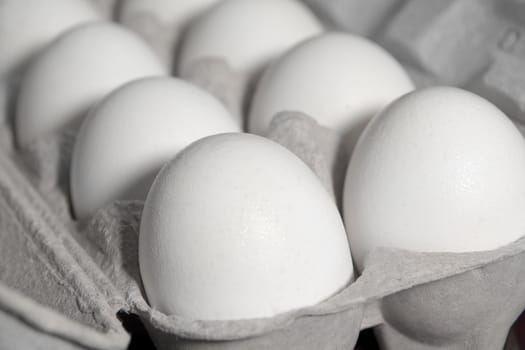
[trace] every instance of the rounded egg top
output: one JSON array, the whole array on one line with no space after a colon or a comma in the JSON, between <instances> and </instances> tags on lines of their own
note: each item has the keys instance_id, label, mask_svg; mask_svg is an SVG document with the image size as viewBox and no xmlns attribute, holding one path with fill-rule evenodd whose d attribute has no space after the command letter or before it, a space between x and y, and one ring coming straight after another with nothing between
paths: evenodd
<instances>
[{"instance_id":1,"label":"rounded egg top","mask_svg":"<svg viewBox=\"0 0 525 350\"><path fill-rule=\"evenodd\" d=\"M16 133L18 144L23 147L39 137L57 131L64 127L81 121L89 109L109 92L129 81L146 76L157 76L166 74L165 70L154 54L143 41L130 31L118 25L107 22L94 22L76 27L60 36L45 49L42 53L31 65L24 75L18 97L16 116Z\"/></svg>"},{"instance_id":2,"label":"rounded egg top","mask_svg":"<svg viewBox=\"0 0 525 350\"><path fill-rule=\"evenodd\" d=\"M135 80L119 88L106 97L91 112L84 122L77 137L72 157L71 174L71 193L73 206L77 219L86 218L105 205L115 200L144 200L154 178L164 163L173 157L186 146L200 138L219 133L241 131L230 114L218 100L199 88L179 79L168 77L158 77Z\"/></svg>"},{"instance_id":3,"label":"rounded egg top","mask_svg":"<svg viewBox=\"0 0 525 350\"><path fill-rule=\"evenodd\" d=\"M280 145L256 135L234 133L211 136L193 143L166 165L157 177L147 197L140 227L139 256L141 274L150 305L168 315L173 314L193 320L225 320L268 317L294 309L318 303L336 293L351 281L354 272L347 239L340 215L333 200L312 171L298 158Z\"/></svg>"},{"instance_id":4,"label":"rounded egg top","mask_svg":"<svg viewBox=\"0 0 525 350\"><path fill-rule=\"evenodd\" d=\"M92 5L86 0L2 0L0 4L0 78L4 78L25 66L37 53L61 33L79 24L101 19Z\"/></svg>"},{"instance_id":5,"label":"rounded egg top","mask_svg":"<svg viewBox=\"0 0 525 350\"><path fill-rule=\"evenodd\" d=\"M330 32L310 39L296 46L269 66L258 83L252 100L249 121L249 131L264 135L271 121L280 111L296 111L308 114L322 125L330 128L345 136L352 146L370 119L389 103L404 94L414 89L413 83L401 65L387 51L368 39L345 33Z\"/></svg>"},{"instance_id":6,"label":"rounded egg top","mask_svg":"<svg viewBox=\"0 0 525 350\"><path fill-rule=\"evenodd\" d=\"M392 103L370 122L356 146L347 171L344 194L344 217L354 257L359 269L364 267L366 255L375 248L381 246L426 252L464 252L490 250L512 242L525 234L525 140L509 119L496 107L481 97L460 89L447 87L435 87L417 91L404 96Z\"/></svg>"},{"instance_id":7,"label":"rounded egg top","mask_svg":"<svg viewBox=\"0 0 525 350\"><path fill-rule=\"evenodd\" d=\"M313 13L302 2L295 0L225 0L218 3L206 12L194 23L189 27L183 38L177 64L179 74L189 68L192 63L202 58L216 58L223 59L235 70L249 75L256 74L268 63L290 48L303 40L322 32L322 26Z\"/></svg>"}]
</instances>

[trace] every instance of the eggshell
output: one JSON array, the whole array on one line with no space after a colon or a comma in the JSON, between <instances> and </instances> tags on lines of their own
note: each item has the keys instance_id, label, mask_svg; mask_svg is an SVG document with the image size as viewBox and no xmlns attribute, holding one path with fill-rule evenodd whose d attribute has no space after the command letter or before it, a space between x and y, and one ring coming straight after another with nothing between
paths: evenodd
<instances>
[{"instance_id":1,"label":"eggshell","mask_svg":"<svg viewBox=\"0 0 525 350\"><path fill-rule=\"evenodd\" d=\"M252 74L264 67L268 62L303 40L321 32L323 27L308 8L300 2L295 0L223 0L203 15L197 22L190 26L184 38L179 58L178 67L179 73L185 71L194 62L199 59L212 57L224 59L232 68L243 73Z\"/></svg>"},{"instance_id":2,"label":"eggshell","mask_svg":"<svg viewBox=\"0 0 525 350\"><path fill-rule=\"evenodd\" d=\"M192 144L166 165L155 180L146 200L141 222L139 244L140 271L148 299L152 307L166 314L197 320L222 320L267 317L296 308L318 303L334 294L349 283L353 275L350 252L343 224L333 200L310 169L289 151L274 142L255 135L235 133L207 137Z\"/></svg>"},{"instance_id":3,"label":"eggshell","mask_svg":"<svg viewBox=\"0 0 525 350\"><path fill-rule=\"evenodd\" d=\"M184 30L190 22L219 0L150 0L146 1L142 0L124 0L120 7L118 17L120 22L134 30L152 45L163 60L166 63L171 67L174 63L172 59L175 53L179 38Z\"/></svg>"},{"instance_id":4,"label":"eggshell","mask_svg":"<svg viewBox=\"0 0 525 350\"><path fill-rule=\"evenodd\" d=\"M271 121L276 114L283 111L296 111L305 113L313 117L322 125L333 129L343 134L349 134L348 139L356 140L370 119L390 102L415 88L410 79L401 66L389 53L373 42L355 35L339 33L327 33L304 42L291 50L269 67L258 84L252 103L249 119L249 130L254 133L265 134Z\"/></svg>"},{"instance_id":5,"label":"eggshell","mask_svg":"<svg viewBox=\"0 0 525 350\"><path fill-rule=\"evenodd\" d=\"M370 122L356 145L347 173L344 194L344 217L354 258L358 268L362 270L367 253L379 246L426 252L465 252L491 250L512 242L525 234L525 141L509 119L491 103L471 93L456 88L436 87L411 93L395 101Z\"/></svg>"},{"instance_id":6,"label":"eggshell","mask_svg":"<svg viewBox=\"0 0 525 350\"><path fill-rule=\"evenodd\" d=\"M117 25L106 22L97 22L74 28L61 36L49 46L28 70L22 82L17 105L16 126L17 140L20 146L26 145L36 138L60 129L66 125L80 121L90 107L115 88L129 81L141 77L165 74L164 69L152 51L137 37L131 32Z\"/></svg>"},{"instance_id":7,"label":"eggshell","mask_svg":"<svg viewBox=\"0 0 525 350\"><path fill-rule=\"evenodd\" d=\"M84 0L1 0L0 6L0 78L11 74L25 64L41 49L61 33L81 23L98 19L99 17L91 4Z\"/></svg>"},{"instance_id":8,"label":"eggshell","mask_svg":"<svg viewBox=\"0 0 525 350\"><path fill-rule=\"evenodd\" d=\"M241 130L231 116L217 99L198 88L181 80L166 77L164 78L147 78L134 81L118 89L107 97L93 110L85 121L77 138L73 154L71 172L71 186L72 202L77 218L87 218L100 208L114 200L144 199L154 178L162 166L182 149L197 139L214 134Z\"/></svg>"}]
</instances>

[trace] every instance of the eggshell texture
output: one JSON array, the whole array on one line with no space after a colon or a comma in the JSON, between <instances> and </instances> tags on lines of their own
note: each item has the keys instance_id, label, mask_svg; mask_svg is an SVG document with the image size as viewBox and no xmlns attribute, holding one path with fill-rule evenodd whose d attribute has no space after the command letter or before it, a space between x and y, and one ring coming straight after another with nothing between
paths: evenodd
<instances>
[{"instance_id":1,"label":"eggshell texture","mask_svg":"<svg viewBox=\"0 0 525 350\"><path fill-rule=\"evenodd\" d=\"M255 73L270 61L301 41L321 32L322 28L320 23L305 5L295 0L226 0L219 3L202 16L199 20L190 27L184 38L179 58L178 67L179 72L185 71L191 63L201 58L215 57L224 59L234 69L247 74Z\"/></svg>"},{"instance_id":2,"label":"eggshell texture","mask_svg":"<svg viewBox=\"0 0 525 350\"><path fill-rule=\"evenodd\" d=\"M164 313L199 320L219 320L267 317L292 309L315 304L334 294L350 282L353 270L346 234L335 204L314 174L304 163L280 145L255 135L235 133L212 136L197 141L183 151L160 172L148 194L141 222L139 245L139 258L141 274L150 305Z\"/></svg>"},{"instance_id":3,"label":"eggshell texture","mask_svg":"<svg viewBox=\"0 0 525 350\"><path fill-rule=\"evenodd\" d=\"M93 110L85 121L77 138L73 154L71 172L71 186L72 202L77 218L87 218L98 209L114 200L135 199L144 199L155 176L163 165L186 146L200 138L213 134L240 131L239 127L219 101L197 87L178 79L165 77L166 78L148 78L134 81L116 90L106 98Z\"/></svg>"},{"instance_id":4,"label":"eggshell texture","mask_svg":"<svg viewBox=\"0 0 525 350\"><path fill-rule=\"evenodd\" d=\"M96 22L75 28L61 36L47 48L28 70L23 80L18 100L16 122L17 142L23 147L39 136L58 130L68 124L79 121L90 107L115 88L136 78L165 74L164 69L152 51L137 37L131 32L117 25L104 22Z\"/></svg>"},{"instance_id":5,"label":"eggshell texture","mask_svg":"<svg viewBox=\"0 0 525 350\"><path fill-rule=\"evenodd\" d=\"M331 128L356 140L370 119L390 102L414 88L412 82L399 63L387 52L376 44L364 38L349 34L337 33L327 33L304 42L291 50L269 67L258 84L252 103L249 121L249 131L264 135L271 121L276 114L283 111L297 111L305 113L316 119L321 125Z\"/></svg>"},{"instance_id":6,"label":"eggshell texture","mask_svg":"<svg viewBox=\"0 0 525 350\"><path fill-rule=\"evenodd\" d=\"M92 5L84 0L1 0L0 6L0 78L12 73L26 63L41 49L61 33L78 24L98 19L99 17Z\"/></svg>"},{"instance_id":7,"label":"eggshell texture","mask_svg":"<svg viewBox=\"0 0 525 350\"><path fill-rule=\"evenodd\" d=\"M415 92L398 99L372 120L362 135L355 149L347 172L344 195L344 216L353 254L358 268L362 270L366 254L375 248L380 246L427 252L466 252L496 249L525 235L525 141L509 119L491 103L471 93L456 88L436 87Z\"/></svg>"}]
</instances>

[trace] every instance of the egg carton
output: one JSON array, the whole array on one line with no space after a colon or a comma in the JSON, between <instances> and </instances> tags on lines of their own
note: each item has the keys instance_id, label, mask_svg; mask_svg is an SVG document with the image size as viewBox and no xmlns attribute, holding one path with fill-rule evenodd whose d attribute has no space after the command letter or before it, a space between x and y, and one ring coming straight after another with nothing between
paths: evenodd
<instances>
[{"instance_id":1,"label":"egg carton","mask_svg":"<svg viewBox=\"0 0 525 350\"><path fill-rule=\"evenodd\" d=\"M137 252L138 227L142 202L116 202L101 210L89 222L75 222L71 218L68 197L68 168L74 131L70 130L38 140L24 151L12 148L12 129L7 122L0 129L0 235L5 235L0 246L0 348L125 349L130 339L116 316L128 313L139 315L159 349L353 349L361 329L374 327L382 349L502 349L511 324L525 307L525 238L495 250L475 253L417 253L392 249L377 249L368 256L363 274L344 290L320 304L288 312L272 318L236 321L200 321L165 315L149 307L140 280ZM445 83L466 87L492 100L519 124L523 119L525 77L523 68L521 33L525 19L525 10L519 1L419 1L374 0L367 3L351 0L329 2L308 0L309 4L332 25L371 36L397 55L419 86ZM291 150L309 165L338 202L348 156L341 149L338 134L320 126L311 117L298 113L288 113L276 116L268 136ZM245 81L220 60L196 63L186 77L218 95L230 109L240 115ZM470 57L472 62L463 67Z\"/></svg>"},{"instance_id":2,"label":"egg carton","mask_svg":"<svg viewBox=\"0 0 525 350\"><path fill-rule=\"evenodd\" d=\"M129 339L115 316L118 312L133 313L141 318L159 349L279 349L353 348L362 328L377 326L379 339L385 349L433 349L494 349L502 347L511 324L525 307L525 271L522 267L525 259L525 238L494 251L458 254L416 253L392 249L380 249L372 253L367 260L363 274L343 291L322 303L266 319L234 321L194 321L163 314L149 307L144 297L138 268L137 243L142 202L117 202L100 211L88 222L76 223L70 218L67 197L67 156L71 150L72 131L40 140L21 154L1 155L2 233L10 235L3 240L2 251L3 265L2 282L44 305L59 312L62 316L40 307L58 319L54 328L39 327L42 336L51 334L58 339L75 343L79 348L124 349ZM334 189L332 166L342 160L336 157L339 140L335 133L316 124L314 120L298 113L286 113L276 117L272 124L269 137L289 148L305 161L318 175L328 189ZM30 325L38 324L41 314L30 309ZM6 292L6 305L11 305L9 296L22 298L15 293ZM20 310L11 306L12 315L18 317ZM465 291L476 290L474 295ZM42 323L49 326L49 319Z\"/></svg>"}]
</instances>

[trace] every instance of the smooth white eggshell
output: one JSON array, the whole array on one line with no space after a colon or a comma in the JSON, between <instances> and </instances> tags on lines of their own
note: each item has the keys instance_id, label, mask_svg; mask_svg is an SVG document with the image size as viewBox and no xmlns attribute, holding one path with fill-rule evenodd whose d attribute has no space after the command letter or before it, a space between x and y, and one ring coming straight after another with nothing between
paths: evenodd
<instances>
[{"instance_id":1,"label":"smooth white eggshell","mask_svg":"<svg viewBox=\"0 0 525 350\"><path fill-rule=\"evenodd\" d=\"M99 16L91 4L84 0L1 0L0 6L0 78L13 73L29 61L41 49L61 33L79 24L98 19Z\"/></svg>"},{"instance_id":2,"label":"smooth white eggshell","mask_svg":"<svg viewBox=\"0 0 525 350\"><path fill-rule=\"evenodd\" d=\"M17 140L20 146L26 145L38 137L52 132L81 119L90 107L115 88L129 81L142 77L164 75L165 70L152 51L132 32L120 26L106 22L97 22L77 27L62 35L47 48L29 68L23 79L17 105L16 126Z\"/></svg>"},{"instance_id":3,"label":"smooth white eggshell","mask_svg":"<svg viewBox=\"0 0 525 350\"><path fill-rule=\"evenodd\" d=\"M141 274L150 306L166 314L201 320L218 320L269 317L285 311L318 303L334 294L349 283L354 274L347 239L341 218L333 200L312 171L299 159L283 147L267 139L255 135L235 133L212 136L195 142L183 151L160 172L147 197L140 227L139 256Z\"/></svg>"},{"instance_id":4,"label":"smooth white eggshell","mask_svg":"<svg viewBox=\"0 0 525 350\"><path fill-rule=\"evenodd\" d=\"M344 194L344 217L354 258L359 269L363 268L366 255L375 248L380 246L427 252L468 252L494 249L518 239L525 233L525 141L509 119L491 103L474 94L455 88L437 87L414 92L398 99L372 120L362 135L355 149L347 172Z\"/></svg>"},{"instance_id":5,"label":"smooth white eggshell","mask_svg":"<svg viewBox=\"0 0 525 350\"><path fill-rule=\"evenodd\" d=\"M131 82L116 90L102 101L90 114L83 124L75 144L72 161L71 174L71 191L73 207L77 218L87 218L100 208L114 200L144 199L156 175L162 166L186 146L200 138L219 133L240 131L240 127L234 122L233 118L218 100L197 87L178 79L165 77L166 78L147 78Z\"/></svg>"},{"instance_id":6,"label":"smooth white eggshell","mask_svg":"<svg viewBox=\"0 0 525 350\"><path fill-rule=\"evenodd\" d=\"M337 33L328 33L303 42L291 50L271 65L266 71L258 84L252 103L249 119L249 131L264 135L271 121L276 114L283 111L299 111L307 114L314 118L322 125L333 129L355 140L372 117L390 102L413 89L413 84L401 65L386 51L376 44L364 38L349 34Z\"/></svg>"},{"instance_id":7,"label":"smooth white eggshell","mask_svg":"<svg viewBox=\"0 0 525 350\"><path fill-rule=\"evenodd\" d=\"M305 5L295 0L224 0L212 8L190 27L185 35L179 55L178 68L179 73L184 71L195 61L202 58L222 58L234 69L240 72L250 74L255 73L261 69L270 61L303 40L318 34L322 31L322 25Z\"/></svg>"}]
</instances>

